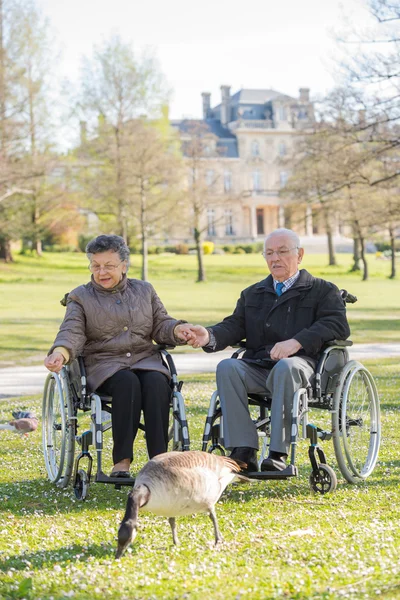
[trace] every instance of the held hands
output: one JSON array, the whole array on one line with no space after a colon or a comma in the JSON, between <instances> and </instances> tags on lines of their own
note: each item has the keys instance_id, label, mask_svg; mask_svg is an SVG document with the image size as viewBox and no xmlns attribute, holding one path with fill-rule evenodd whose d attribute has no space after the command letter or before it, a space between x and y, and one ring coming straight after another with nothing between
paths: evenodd
<instances>
[{"instance_id":1,"label":"held hands","mask_svg":"<svg viewBox=\"0 0 400 600\"><path fill-rule=\"evenodd\" d=\"M209 342L209 335L207 330L203 327L199 325L194 325L186 323L184 324L180 324L175 327L174 332L175 337L195 348L201 347L205 345Z\"/></svg>"},{"instance_id":2,"label":"held hands","mask_svg":"<svg viewBox=\"0 0 400 600\"><path fill-rule=\"evenodd\" d=\"M293 339L290 339L285 341L276 343L270 352L270 356L272 360L278 360L283 358L287 358L295 354L302 348L301 344L297 340Z\"/></svg>"},{"instance_id":3,"label":"held hands","mask_svg":"<svg viewBox=\"0 0 400 600\"><path fill-rule=\"evenodd\" d=\"M199 348L204 346L208 344L210 340L209 332L203 326L199 325L191 325L191 337L189 342L187 343L194 348Z\"/></svg>"},{"instance_id":4,"label":"held hands","mask_svg":"<svg viewBox=\"0 0 400 600\"><path fill-rule=\"evenodd\" d=\"M53 353L46 357L44 361L44 363L47 369L52 372L56 372L56 373L60 372L63 366L64 362L64 356L59 352L53 352Z\"/></svg>"}]
</instances>

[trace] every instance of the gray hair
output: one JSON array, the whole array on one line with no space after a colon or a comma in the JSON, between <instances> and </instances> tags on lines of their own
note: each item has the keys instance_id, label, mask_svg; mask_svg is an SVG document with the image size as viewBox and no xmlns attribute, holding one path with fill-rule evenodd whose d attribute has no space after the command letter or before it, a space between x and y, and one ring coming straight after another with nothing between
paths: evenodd
<instances>
[{"instance_id":1,"label":"gray hair","mask_svg":"<svg viewBox=\"0 0 400 600\"><path fill-rule=\"evenodd\" d=\"M284 228L278 228L266 236L264 243L264 251L266 246L267 242L272 236L277 235L285 235L291 239L293 243L296 248L300 248L301 246L300 239L299 237L293 230Z\"/></svg>"},{"instance_id":2,"label":"gray hair","mask_svg":"<svg viewBox=\"0 0 400 600\"><path fill-rule=\"evenodd\" d=\"M118 253L121 261L126 261L129 267L129 260L130 252L129 248L122 237L112 234L108 235L102 234L91 240L86 247L86 254L90 262L93 254L105 252L111 250Z\"/></svg>"}]
</instances>

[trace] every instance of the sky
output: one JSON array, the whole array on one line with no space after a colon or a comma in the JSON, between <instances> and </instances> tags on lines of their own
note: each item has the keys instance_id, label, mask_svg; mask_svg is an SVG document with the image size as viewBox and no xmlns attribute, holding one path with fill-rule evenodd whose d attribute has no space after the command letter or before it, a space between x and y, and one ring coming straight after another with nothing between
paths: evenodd
<instances>
[{"instance_id":1,"label":"sky","mask_svg":"<svg viewBox=\"0 0 400 600\"><path fill-rule=\"evenodd\" d=\"M324 95L334 86L334 64L340 53L334 34L354 29L360 31L373 24L367 8L367 0L301 0L159 0L35 0L38 6L49 20L52 31L61 47L59 74L73 81L78 78L82 55L91 56L93 47L117 33L126 42L131 43L135 52L150 51L155 55L171 90L170 117L176 119L186 117L201 118L201 91L211 92L211 106L220 103L220 85L230 85L232 94L240 88L271 89L296 97L300 87L310 87L312 97Z\"/></svg>"}]
</instances>

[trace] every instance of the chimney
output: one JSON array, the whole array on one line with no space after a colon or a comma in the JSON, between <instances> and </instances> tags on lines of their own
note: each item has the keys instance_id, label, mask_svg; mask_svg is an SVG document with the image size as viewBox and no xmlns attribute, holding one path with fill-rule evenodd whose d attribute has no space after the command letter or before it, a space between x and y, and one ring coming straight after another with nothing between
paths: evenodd
<instances>
[{"instance_id":1,"label":"chimney","mask_svg":"<svg viewBox=\"0 0 400 600\"><path fill-rule=\"evenodd\" d=\"M309 102L309 96L310 88L300 88L299 91L299 97L301 102Z\"/></svg>"},{"instance_id":2,"label":"chimney","mask_svg":"<svg viewBox=\"0 0 400 600\"><path fill-rule=\"evenodd\" d=\"M204 120L208 118L209 117L210 109L211 94L208 92L204 92L200 95L202 95L203 118Z\"/></svg>"},{"instance_id":3,"label":"chimney","mask_svg":"<svg viewBox=\"0 0 400 600\"><path fill-rule=\"evenodd\" d=\"M221 92L221 124L225 126L230 122L231 118L230 95L230 86L220 86Z\"/></svg>"}]
</instances>

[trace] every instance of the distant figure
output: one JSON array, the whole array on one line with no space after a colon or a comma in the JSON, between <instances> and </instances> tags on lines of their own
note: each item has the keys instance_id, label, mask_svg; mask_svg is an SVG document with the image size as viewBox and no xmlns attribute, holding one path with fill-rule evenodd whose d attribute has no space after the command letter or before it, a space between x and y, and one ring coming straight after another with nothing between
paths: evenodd
<instances>
[{"instance_id":1,"label":"distant figure","mask_svg":"<svg viewBox=\"0 0 400 600\"><path fill-rule=\"evenodd\" d=\"M86 251L92 276L90 282L78 287L68 294L65 316L57 336L44 362L49 371L59 372L65 363L69 363L79 355L83 356L90 390L112 397L113 468L111 475L115 477L129 477L130 464L133 458L133 445L140 422L140 415L143 410L147 448L150 458L166 451L168 442L168 428L171 392L170 374L153 342L171 345L184 344L191 334L187 323L170 317L151 284L140 280L127 278L130 251L122 237L115 235L100 235L88 243Z\"/></svg>"},{"instance_id":2,"label":"distant figure","mask_svg":"<svg viewBox=\"0 0 400 600\"><path fill-rule=\"evenodd\" d=\"M294 394L299 388L307 386L314 373L321 349L326 342L336 339L346 340L350 333L344 302L337 287L332 283L314 277L304 269L298 270L305 252L296 233L288 229L276 229L265 238L264 255L271 275L242 291L234 312L219 323L207 329L199 325L192 328L197 340L188 337L188 343L196 347L203 347L206 352L215 352L246 339L246 349L242 359L225 359L218 364L216 377L223 418L225 446L232 450L230 457L247 463L247 472L258 471L257 453L258 441L256 427L250 416L248 405L248 394L268 394L272 397L271 414L271 435L269 456L261 463L261 471L281 471L285 469L291 434L292 407Z\"/></svg>"},{"instance_id":3,"label":"distant figure","mask_svg":"<svg viewBox=\"0 0 400 600\"><path fill-rule=\"evenodd\" d=\"M134 487L128 497L126 511L118 532L118 546L115 557L119 559L136 536L139 509L151 512L157 515L168 517L172 532L173 543L178 545L175 517L202 512L208 512L214 526L215 538L215 545L222 540L218 526L214 506L229 483L235 479L250 481L245 477L240 475L241 467L234 461L227 457L196 451L168 452L155 457L144 466L137 476Z\"/></svg>"},{"instance_id":4,"label":"distant figure","mask_svg":"<svg viewBox=\"0 0 400 600\"><path fill-rule=\"evenodd\" d=\"M32 412L28 411L13 411L12 414L14 419L5 424L0 424L0 430L9 430L22 435L36 430L38 426L38 420L36 416Z\"/></svg>"}]
</instances>

